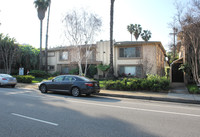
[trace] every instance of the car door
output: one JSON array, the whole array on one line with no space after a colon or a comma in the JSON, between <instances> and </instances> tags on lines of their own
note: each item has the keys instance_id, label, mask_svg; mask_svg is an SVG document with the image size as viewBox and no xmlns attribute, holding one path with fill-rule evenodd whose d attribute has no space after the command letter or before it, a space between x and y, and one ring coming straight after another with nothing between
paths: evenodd
<instances>
[{"instance_id":1,"label":"car door","mask_svg":"<svg viewBox=\"0 0 200 137\"><path fill-rule=\"evenodd\" d=\"M61 86L62 90L67 91L65 92L70 92L71 87L73 84L74 79L75 80L73 76L65 76L62 82L61 81Z\"/></svg>"},{"instance_id":2,"label":"car door","mask_svg":"<svg viewBox=\"0 0 200 137\"><path fill-rule=\"evenodd\" d=\"M50 82L48 86L49 90L62 90L61 84L65 76L59 76L55 78L54 78L51 83Z\"/></svg>"}]
</instances>

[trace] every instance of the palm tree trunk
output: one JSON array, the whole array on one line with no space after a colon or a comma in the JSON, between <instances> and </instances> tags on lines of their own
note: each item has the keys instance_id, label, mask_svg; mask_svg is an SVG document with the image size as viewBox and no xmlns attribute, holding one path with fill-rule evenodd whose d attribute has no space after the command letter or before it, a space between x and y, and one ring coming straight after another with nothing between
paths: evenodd
<instances>
[{"instance_id":1,"label":"palm tree trunk","mask_svg":"<svg viewBox=\"0 0 200 137\"><path fill-rule=\"evenodd\" d=\"M44 20L40 20L40 61L39 70L42 70L42 21Z\"/></svg>"},{"instance_id":2,"label":"palm tree trunk","mask_svg":"<svg viewBox=\"0 0 200 137\"><path fill-rule=\"evenodd\" d=\"M114 74L113 63L113 21L114 7L114 1L116 0L111 0L110 15L110 68L108 74L108 76L106 77L113 78L114 78Z\"/></svg>"},{"instance_id":3,"label":"palm tree trunk","mask_svg":"<svg viewBox=\"0 0 200 137\"><path fill-rule=\"evenodd\" d=\"M47 51L48 47L48 33L49 23L50 9L51 2L50 2L48 11L47 24L46 36L46 40L45 51L45 71L48 72L48 55Z\"/></svg>"}]
</instances>

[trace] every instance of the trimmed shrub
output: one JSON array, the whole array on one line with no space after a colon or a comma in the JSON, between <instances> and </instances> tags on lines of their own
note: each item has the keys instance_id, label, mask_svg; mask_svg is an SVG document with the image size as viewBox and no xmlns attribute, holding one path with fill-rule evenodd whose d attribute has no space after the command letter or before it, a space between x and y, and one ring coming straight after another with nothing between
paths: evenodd
<instances>
[{"instance_id":1,"label":"trimmed shrub","mask_svg":"<svg viewBox=\"0 0 200 137\"><path fill-rule=\"evenodd\" d=\"M71 70L70 69L69 74L75 75L78 75L79 73L79 68L76 68Z\"/></svg>"},{"instance_id":2,"label":"trimmed shrub","mask_svg":"<svg viewBox=\"0 0 200 137\"><path fill-rule=\"evenodd\" d=\"M105 86L105 89L116 90L127 90L131 91L142 90L148 90L153 91L168 90L169 88L169 80L165 77L161 77L152 75L148 75L147 78L143 79L139 78L128 78L130 79L125 78L121 80L117 80L115 81L109 80L104 82Z\"/></svg>"},{"instance_id":3,"label":"trimmed shrub","mask_svg":"<svg viewBox=\"0 0 200 137\"><path fill-rule=\"evenodd\" d=\"M54 77L60 75L60 72L55 72L50 75Z\"/></svg>"},{"instance_id":4,"label":"trimmed shrub","mask_svg":"<svg viewBox=\"0 0 200 137\"><path fill-rule=\"evenodd\" d=\"M36 77L29 75L17 75L19 76L15 76L17 80L17 82L22 83L32 83L32 80Z\"/></svg>"},{"instance_id":5,"label":"trimmed shrub","mask_svg":"<svg viewBox=\"0 0 200 137\"><path fill-rule=\"evenodd\" d=\"M48 80L51 80L55 78L56 77L49 77Z\"/></svg>"},{"instance_id":6,"label":"trimmed shrub","mask_svg":"<svg viewBox=\"0 0 200 137\"><path fill-rule=\"evenodd\" d=\"M50 76L51 75L45 72L46 71L36 70L32 70L29 72L29 76L30 75L37 77L45 78Z\"/></svg>"}]
</instances>

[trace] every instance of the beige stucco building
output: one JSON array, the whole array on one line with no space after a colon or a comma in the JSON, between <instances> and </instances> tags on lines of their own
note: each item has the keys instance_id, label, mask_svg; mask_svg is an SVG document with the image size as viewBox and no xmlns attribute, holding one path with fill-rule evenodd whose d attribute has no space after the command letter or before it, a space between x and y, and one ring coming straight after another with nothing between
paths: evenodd
<instances>
[{"instance_id":1,"label":"beige stucco building","mask_svg":"<svg viewBox=\"0 0 200 137\"><path fill-rule=\"evenodd\" d=\"M134 42L127 41L123 42L114 42L113 49L113 57L114 75L118 77L119 76L129 75L137 77L143 77L147 74L157 74L161 76L165 75L164 74L165 56L165 50L161 43L162 42L146 42L142 41ZM48 49L48 60L49 72L53 73L54 72L58 71L64 73L68 73L71 68L73 68L77 67L77 63L73 60L73 56L77 55L76 54L74 48L76 47L62 47L58 48ZM90 53L91 51L91 57L90 55L89 60L88 64L98 64L109 65L110 61L110 42L108 41L100 41L95 44L93 44ZM103 75L102 71L98 70L98 75ZM84 60L83 63L84 65Z\"/></svg>"},{"instance_id":2,"label":"beige stucco building","mask_svg":"<svg viewBox=\"0 0 200 137\"><path fill-rule=\"evenodd\" d=\"M113 56L113 60L114 72L115 76L130 75L138 77L142 77L146 75L147 74L157 74L163 76L164 74L165 56L166 52L164 48L161 43L162 42L146 42L142 41L134 42L126 41L124 42L116 42L114 43ZM104 41L106 42L97 42L97 57L98 61L101 61L103 65L104 64L108 65L110 61L110 50L109 41Z\"/></svg>"}]
</instances>

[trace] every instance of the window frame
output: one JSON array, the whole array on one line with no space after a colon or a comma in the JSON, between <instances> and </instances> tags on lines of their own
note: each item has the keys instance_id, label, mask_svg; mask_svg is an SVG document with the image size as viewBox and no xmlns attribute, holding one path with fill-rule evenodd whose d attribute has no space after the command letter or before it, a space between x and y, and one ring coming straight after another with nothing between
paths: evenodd
<instances>
[{"instance_id":1,"label":"window frame","mask_svg":"<svg viewBox=\"0 0 200 137\"><path fill-rule=\"evenodd\" d=\"M69 51L60 51L59 54L59 60L62 61L68 61L69 59ZM67 53L67 59L64 59L63 57L63 53Z\"/></svg>"},{"instance_id":2,"label":"window frame","mask_svg":"<svg viewBox=\"0 0 200 137\"><path fill-rule=\"evenodd\" d=\"M127 76L140 77L144 76L143 75L143 65L141 64L130 64L132 65L129 64L125 65L127 64L123 65L119 65L118 68L119 75L123 75L123 74ZM135 74L133 75L126 74L125 72L123 73L120 72L121 67L135 67L136 71L136 76ZM140 67L141 71L140 69L141 72L139 73L142 73L138 75L137 72L137 67Z\"/></svg>"},{"instance_id":3,"label":"window frame","mask_svg":"<svg viewBox=\"0 0 200 137\"><path fill-rule=\"evenodd\" d=\"M138 59L142 58L142 46L125 46L123 47L119 47L118 50L118 59ZM120 54L121 56L120 49L127 49L128 48L139 48L140 53L138 58L137 56L134 57L130 57L122 56L124 57L120 56ZM136 52L136 54L137 54L137 53Z\"/></svg>"}]
</instances>

